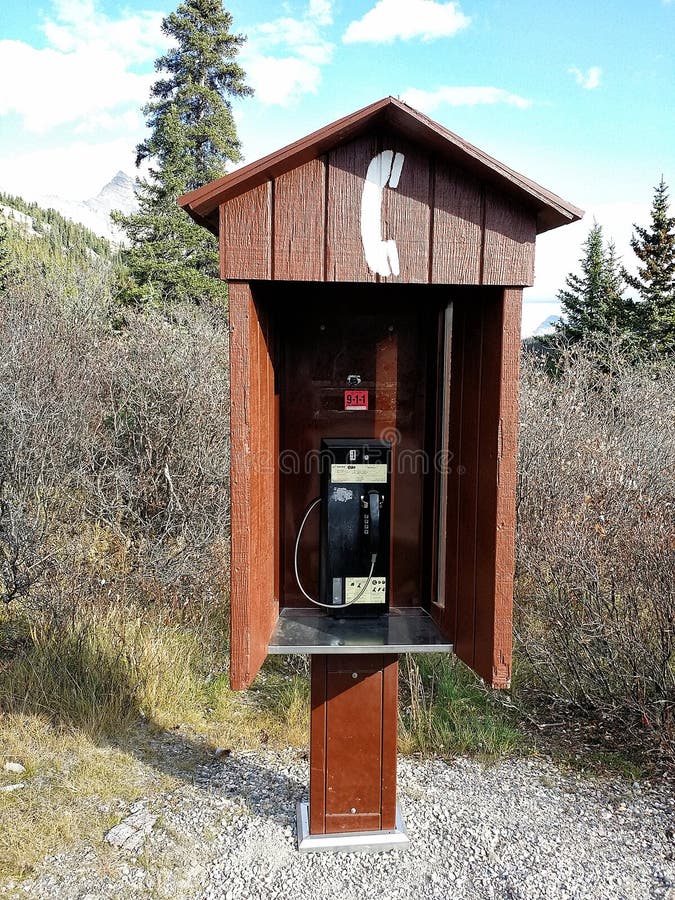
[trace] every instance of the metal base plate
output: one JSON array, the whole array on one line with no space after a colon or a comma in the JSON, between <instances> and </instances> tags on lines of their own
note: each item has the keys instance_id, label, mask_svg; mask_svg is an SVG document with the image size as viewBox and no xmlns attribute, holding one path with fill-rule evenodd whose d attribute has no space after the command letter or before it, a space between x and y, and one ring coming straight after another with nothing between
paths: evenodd
<instances>
[{"instance_id":1,"label":"metal base plate","mask_svg":"<svg viewBox=\"0 0 675 900\"><path fill-rule=\"evenodd\" d=\"M354 832L331 834L309 835L309 805L307 801L297 803L297 825L298 851L302 853L328 851L333 852L376 852L394 849L407 849L410 845L399 803L396 809L396 826L394 830Z\"/></svg>"}]
</instances>

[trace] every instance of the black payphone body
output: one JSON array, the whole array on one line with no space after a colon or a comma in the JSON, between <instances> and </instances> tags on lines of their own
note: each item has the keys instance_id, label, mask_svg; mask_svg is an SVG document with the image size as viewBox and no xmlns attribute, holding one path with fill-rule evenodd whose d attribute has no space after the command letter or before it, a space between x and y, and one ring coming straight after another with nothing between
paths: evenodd
<instances>
[{"instance_id":1,"label":"black payphone body","mask_svg":"<svg viewBox=\"0 0 675 900\"><path fill-rule=\"evenodd\" d=\"M322 603L340 615L370 615L388 612L390 589L390 541L392 450L391 441L379 439L324 438L321 442L321 494L320 591Z\"/></svg>"}]
</instances>

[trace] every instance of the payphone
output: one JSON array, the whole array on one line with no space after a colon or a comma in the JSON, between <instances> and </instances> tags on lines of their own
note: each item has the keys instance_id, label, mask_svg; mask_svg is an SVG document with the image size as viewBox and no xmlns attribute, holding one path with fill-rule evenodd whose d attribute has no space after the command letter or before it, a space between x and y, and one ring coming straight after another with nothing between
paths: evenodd
<instances>
[{"instance_id":1,"label":"payphone","mask_svg":"<svg viewBox=\"0 0 675 900\"><path fill-rule=\"evenodd\" d=\"M517 403L523 287L533 283L535 235L580 219L581 211L393 97L387 97L179 199L182 207L200 224L219 236L221 276L228 281L230 329L231 539L231 685L236 690L249 687L269 652L311 654L310 796L297 815L299 849L382 849L407 843L396 800L397 671L401 652L454 652L494 688L510 684L515 521Z\"/></svg>"},{"instance_id":2,"label":"payphone","mask_svg":"<svg viewBox=\"0 0 675 900\"><path fill-rule=\"evenodd\" d=\"M306 510L296 538L294 559L296 580L304 596L313 603L341 615L369 615L388 612L390 587L391 471L392 446L390 440L372 439L324 438L321 442L321 494ZM298 554L302 534L311 511L321 504L320 551L320 599L312 597L303 586L298 566Z\"/></svg>"}]
</instances>

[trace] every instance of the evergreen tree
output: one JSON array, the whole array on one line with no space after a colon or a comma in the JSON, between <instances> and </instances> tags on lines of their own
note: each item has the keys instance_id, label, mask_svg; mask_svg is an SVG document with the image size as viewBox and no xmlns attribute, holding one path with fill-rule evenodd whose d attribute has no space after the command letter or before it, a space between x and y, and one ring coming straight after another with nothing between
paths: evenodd
<instances>
[{"instance_id":1,"label":"evergreen tree","mask_svg":"<svg viewBox=\"0 0 675 900\"><path fill-rule=\"evenodd\" d=\"M167 73L151 88L151 100L143 109L151 134L137 149L137 165L150 160L150 178L139 180L139 211L129 216L117 215L116 220L126 232L131 244L123 256L132 282L122 286L127 300L135 301L152 299L197 301L206 296L222 298L224 287L218 278L218 251L215 239L204 229L192 222L176 204L177 197L225 174L227 163L240 160L240 147L228 97L241 97L253 93L245 83L245 73L234 61L245 37L229 33L233 17L222 8L222 0L184 0L177 9L163 20L162 31L177 44L155 62L156 71Z\"/></svg>"},{"instance_id":2,"label":"evergreen tree","mask_svg":"<svg viewBox=\"0 0 675 900\"><path fill-rule=\"evenodd\" d=\"M632 335L634 329L635 313L635 303L624 294L625 282L620 258L617 254L614 241L609 241L605 253L604 275L605 289L610 327L626 335Z\"/></svg>"},{"instance_id":3,"label":"evergreen tree","mask_svg":"<svg viewBox=\"0 0 675 900\"><path fill-rule=\"evenodd\" d=\"M581 274L570 273L566 279L566 287L558 292L557 297L561 304L565 317L558 325L558 334L572 342L616 331L626 331L630 326L630 302L623 296L623 280L614 244L610 243L606 249L603 242L602 227L595 221L583 246L584 253L580 260Z\"/></svg>"},{"instance_id":4,"label":"evergreen tree","mask_svg":"<svg viewBox=\"0 0 675 900\"><path fill-rule=\"evenodd\" d=\"M623 276L629 285L637 291L640 299L635 305L635 322L641 341L646 347L660 351L675 351L675 217L669 216L668 189L662 177L655 191L651 212L651 227L634 226L635 231L631 241L631 247L641 263L635 276L624 271Z\"/></svg>"}]
</instances>

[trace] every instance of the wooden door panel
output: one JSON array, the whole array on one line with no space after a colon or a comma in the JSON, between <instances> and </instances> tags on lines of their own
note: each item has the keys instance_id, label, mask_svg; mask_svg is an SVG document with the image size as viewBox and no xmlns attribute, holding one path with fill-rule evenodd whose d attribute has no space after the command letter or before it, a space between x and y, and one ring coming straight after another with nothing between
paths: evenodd
<instances>
[{"instance_id":1,"label":"wooden door panel","mask_svg":"<svg viewBox=\"0 0 675 900\"><path fill-rule=\"evenodd\" d=\"M278 618L277 569L278 521L275 515L277 423L273 358L273 338L269 319L254 300L249 283L230 284L229 295L230 317L230 359L231 515L231 617L230 679L233 690L249 687L266 657L271 633Z\"/></svg>"}]
</instances>

